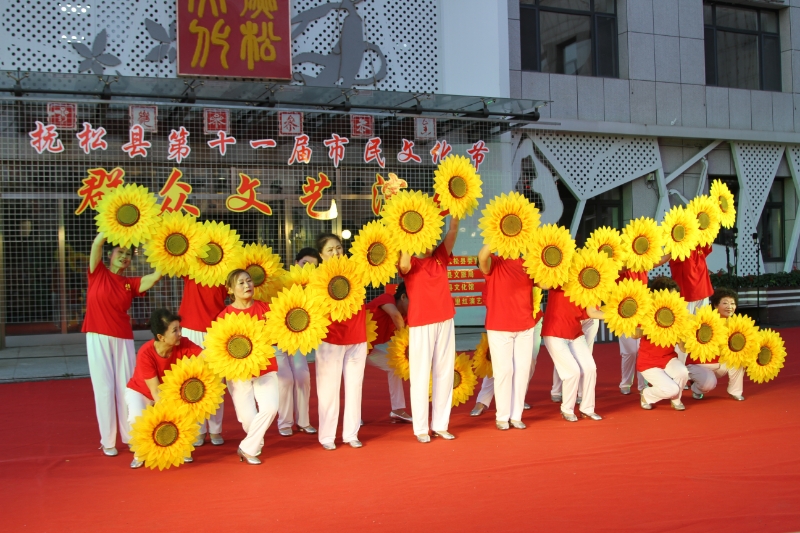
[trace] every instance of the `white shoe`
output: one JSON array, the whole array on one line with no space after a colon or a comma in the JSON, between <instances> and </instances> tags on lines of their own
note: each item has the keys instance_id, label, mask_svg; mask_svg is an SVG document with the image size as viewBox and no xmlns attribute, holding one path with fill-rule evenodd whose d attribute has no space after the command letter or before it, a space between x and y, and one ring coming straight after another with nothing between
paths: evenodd
<instances>
[{"instance_id":1,"label":"white shoe","mask_svg":"<svg viewBox=\"0 0 800 533\"><path fill-rule=\"evenodd\" d=\"M131 470L132 469L137 469L143 466L144 462L139 460L135 456L130 465Z\"/></svg>"},{"instance_id":2,"label":"white shoe","mask_svg":"<svg viewBox=\"0 0 800 533\"><path fill-rule=\"evenodd\" d=\"M104 455L111 457L116 456L118 455L118 451L115 447L109 448L102 447L102 452L103 450Z\"/></svg>"},{"instance_id":3,"label":"white shoe","mask_svg":"<svg viewBox=\"0 0 800 533\"><path fill-rule=\"evenodd\" d=\"M205 441L205 434L200 434L192 445L196 448L203 446Z\"/></svg>"}]
</instances>

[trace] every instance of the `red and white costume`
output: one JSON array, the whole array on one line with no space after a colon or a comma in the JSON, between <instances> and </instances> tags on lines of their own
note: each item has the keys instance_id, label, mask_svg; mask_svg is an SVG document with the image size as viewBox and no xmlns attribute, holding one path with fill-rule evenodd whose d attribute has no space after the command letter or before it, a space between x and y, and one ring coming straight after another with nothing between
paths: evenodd
<instances>
[{"instance_id":1,"label":"red and white costume","mask_svg":"<svg viewBox=\"0 0 800 533\"><path fill-rule=\"evenodd\" d=\"M599 328L599 320L597 319L586 318L581 320L581 329L586 340L586 342L589 352L593 354L593 347ZM554 366L553 373L553 384L551 390L551 396L562 395L562 381L558 374L557 370ZM581 374L581 380L579 381L577 398L582 399L582 381L583 377Z\"/></svg>"},{"instance_id":2,"label":"red and white costume","mask_svg":"<svg viewBox=\"0 0 800 533\"><path fill-rule=\"evenodd\" d=\"M406 405L402 378L395 375L393 369L389 368L387 361L386 345L394 334L396 327L391 317L381 306L389 304L394 305L395 301L394 295L386 293L375 298L365 305L370 310L377 325L377 337L373 344L373 350L368 354L367 363L387 372L392 411L405 409Z\"/></svg>"},{"instance_id":3,"label":"red and white costume","mask_svg":"<svg viewBox=\"0 0 800 533\"><path fill-rule=\"evenodd\" d=\"M745 372L745 368L730 368L725 364L719 362L719 355L710 362L702 364L690 362L686 365L689 373L689 377L693 382L691 389L695 394L707 394L716 387L718 378L728 376L727 392L731 395L736 396L742 396L743 392L743 384Z\"/></svg>"},{"instance_id":4,"label":"red and white costume","mask_svg":"<svg viewBox=\"0 0 800 533\"><path fill-rule=\"evenodd\" d=\"M712 245L695 248L686 260L670 260L669 264L672 277L679 286L681 295L686 301L690 313L694 314L698 308L708 304L709 298L714 292L707 267L706 258L712 251ZM686 362L686 353L676 347L676 351L682 363Z\"/></svg>"},{"instance_id":5,"label":"red and white costume","mask_svg":"<svg viewBox=\"0 0 800 533\"><path fill-rule=\"evenodd\" d=\"M646 403L653 404L664 399L669 399L675 405L681 404L681 398L683 390L689 378L688 369L679 359L674 346L663 348L655 345L644 336L640 341L636 367L651 386L643 388L643 396Z\"/></svg>"}]
</instances>

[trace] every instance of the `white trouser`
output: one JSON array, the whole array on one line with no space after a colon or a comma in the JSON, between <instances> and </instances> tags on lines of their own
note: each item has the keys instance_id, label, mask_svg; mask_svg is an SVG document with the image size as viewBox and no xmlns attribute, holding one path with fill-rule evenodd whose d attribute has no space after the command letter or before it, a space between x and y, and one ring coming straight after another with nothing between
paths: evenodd
<instances>
[{"instance_id":1,"label":"white trouser","mask_svg":"<svg viewBox=\"0 0 800 533\"><path fill-rule=\"evenodd\" d=\"M533 348L528 380L529 383L534 374L539 351L541 344L541 330L543 322L541 318L533 329ZM494 377L485 377L482 381L481 388L477 396L476 404L480 403L488 407L491 402L495 392L494 383Z\"/></svg>"},{"instance_id":2,"label":"white trouser","mask_svg":"<svg viewBox=\"0 0 800 533\"><path fill-rule=\"evenodd\" d=\"M332 444L335 440L340 409L340 392L342 377L344 378L345 390L344 396L345 402L342 437L344 442L357 441L361 418L362 389L366 357L366 343L347 345L336 345L322 342L317 349L315 363L319 418L318 438L321 444Z\"/></svg>"},{"instance_id":3,"label":"white trouser","mask_svg":"<svg viewBox=\"0 0 800 533\"><path fill-rule=\"evenodd\" d=\"M139 392L129 388L126 388L124 394L128 412L128 422L131 427L136 420L148 406L154 405L154 401L148 398Z\"/></svg>"},{"instance_id":4,"label":"white trouser","mask_svg":"<svg viewBox=\"0 0 800 533\"><path fill-rule=\"evenodd\" d=\"M642 372L643 377L652 385L649 387L645 387L643 391L644 401L650 404L653 404L663 399L667 399L671 400L673 404L680 404L683 390L689 378L689 374L685 365L676 357L670 360L664 369L655 367L646 370Z\"/></svg>"},{"instance_id":5,"label":"white trouser","mask_svg":"<svg viewBox=\"0 0 800 533\"><path fill-rule=\"evenodd\" d=\"M228 387L238 419L247 435L240 443L239 448L248 455L256 455L260 452L263 445L265 433L277 414L279 397L277 372L270 372L262 376L242 381L234 380L228 380Z\"/></svg>"},{"instance_id":6,"label":"white trouser","mask_svg":"<svg viewBox=\"0 0 800 533\"><path fill-rule=\"evenodd\" d=\"M429 430L438 431L447 431L451 409L454 378L455 344L454 319L449 319L442 322L409 328L409 353L410 391L414 435L428 434ZM428 398L432 376L432 414L429 427L428 411Z\"/></svg>"},{"instance_id":7,"label":"white trouser","mask_svg":"<svg viewBox=\"0 0 800 533\"><path fill-rule=\"evenodd\" d=\"M387 344L383 344L374 347L367 358L367 364L378 368L387 373L392 411L404 409L406 406L403 385L403 379L395 375L393 370L387 365L387 354L386 350Z\"/></svg>"},{"instance_id":8,"label":"white trouser","mask_svg":"<svg viewBox=\"0 0 800 533\"><path fill-rule=\"evenodd\" d=\"M493 373L495 384L496 420L503 422L511 420L519 421L521 420L529 378L534 340L534 327L520 332L508 332L487 330L487 335L490 351L492 355Z\"/></svg>"},{"instance_id":9,"label":"white trouser","mask_svg":"<svg viewBox=\"0 0 800 533\"><path fill-rule=\"evenodd\" d=\"M294 387L293 402L294 400L294 419L300 427L310 427L309 410L309 404L311 385L309 366L305 355L298 351L293 356L289 356L290 366L293 375Z\"/></svg>"},{"instance_id":10,"label":"white trouser","mask_svg":"<svg viewBox=\"0 0 800 533\"><path fill-rule=\"evenodd\" d=\"M113 337L95 333L86 333L89 372L94 394L96 412L101 438L101 445L106 448L116 447L117 427L117 418L119 422L119 431L122 442L128 444L130 437L130 425L128 421L128 411L125 399L127 384L133 373L136 360L136 354L133 340Z\"/></svg>"},{"instance_id":11,"label":"white trouser","mask_svg":"<svg viewBox=\"0 0 800 533\"><path fill-rule=\"evenodd\" d=\"M623 335L619 335L618 340L620 349L621 361L621 377L620 388L629 388L633 385L633 380L639 348L640 339L636 339ZM641 373L636 372L638 389L640 392L645 386L645 382Z\"/></svg>"},{"instance_id":12,"label":"white trouser","mask_svg":"<svg viewBox=\"0 0 800 533\"><path fill-rule=\"evenodd\" d=\"M224 402L221 402L216 412L207 420L205 420L200 424L199 435L203 437L209 430L211 434L221 434L222 430L222 423L224 411ZM182 328L182 335L184 336L202 348L205 349L204 342L206 333L186 328Z\"/></svg>"},{"instance_id":13,"label":"white trouser","mask_svg":"<svg viewBox=\"0 0 800 533\"><path fill-rule=\"evenodd\" d=\"M599 319L586 319L581 322L582 329L590 354L593 353L593 347L599 327ZM551 395L559 395L562 391L562 383L556 368L554 366L553 375L553 385L551 389ZM578 397L582 397L581 390L582 392L583 387L581 382L579 382L578 389L579 392Z\"/></svg>"},{"instance_id":14,"label":"white trouser","mask_svg":"<svg viewBox=\"0 0 800 533\"><path fill-rule=\"evenodd\" d=\"M743 380L745 372L745 368L728 368L726 364L714 363L712 364L691 364L687 366L690 378L693 382L692 391L698 394L706 394L715 388L717 384L717 379L727 375L729 380L727 388L728 393L735 396L741 396L743 393Z\"/></svg>"},{"instance_id":15,"label":"white trouser","mask_svg":"<svg viewBox=\"0 0 800 533\"><path fill-rule=\"evenodd\" d=\"M275 356L278 367L277 373L279 393L278 412L277 418L278 420L277 425L279 429L290 428L294 425L294 379L292 369L292 363L286 353L275 347Z\"/></svg>"},{"instance_id":16,"label":"white trouser","mask_svg":"<svg viewBox=\"0 0 800 533\"><path fill-rule=\"evenodd\" d=\"M698 309L708 304L710 298L706 298L699 300L686 303L690 314L695 314ZM684 364L686 364L687 354L676 345L675 350L679 360Z\"/></svg>"},{"instance_id":17,"label":"white trouser","mask_svg":"<svg viewBox=\"0 0 800 533\"><path fill-rule=\"evenodd\" d=\"M557 372L563 383L563 391L561 411L573 415L580 381L582 392L582 400L580 411L587 414L595 413L595 389L597 374L596 366L585 335L572 340L545 336L543 341L552 359Z\"/></svg>"}]
</instances>

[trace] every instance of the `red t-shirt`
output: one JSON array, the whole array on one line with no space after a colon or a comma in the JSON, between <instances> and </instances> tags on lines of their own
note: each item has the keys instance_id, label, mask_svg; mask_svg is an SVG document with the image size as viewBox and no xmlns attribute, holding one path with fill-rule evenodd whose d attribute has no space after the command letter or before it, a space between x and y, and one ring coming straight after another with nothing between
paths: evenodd
<instances>
[{"instance_id":1,"label":"red t-shirt","mask_svg":"<svg viewBox=\"0 0 800 533\"><path fill-rule=\"evenodd\" d=\"M189 329L204 333L213 321L225 307L225 300L227 296L227 289L223 286L207 287L197 283L188 277L184 277L184 289L179 311L182 326Z\"/></svg>"},{"instance_id":2,"label":"red t-shirt","mask_svg":"<svg viewBox=\"0 0 800 533\"><path fill-rule=\"evenodd\" d=\"M486 283L484 291L484 302L486 306L486 313L485 326L487 330L515 332L527 330L534 327L536 323L533 314L532 292L534 284L533 280L528 276L523 267L522 259L516 259L510 260L492 254L489 274L485 275Z\"/></svg>"},{"instance_id":3,"label":"red t-shirt","mask_svg":"<svg viewBox=\"0 0 800 533\"><path fill-rule=\"evenodd\" d=\"M182 337L179 345L173 348L169 356L165 358L158 354L154 346L155 338L147 342L138 350L136 364L133 375L129 381L127 387L142 394L152 401L154 399L144 380L158 377L160 383L166 370L170 369L172 364L182 358L200 354L202 349L186 337Z\"/></svg>"},{"instance_id":4,"label":"red t-shirt","mask_svg":"<svg viewBox=\"0 0 800 533\"><path fill-rule=\"evenodd\" d=\"M414 327L438 323L451 319L455 316L455 306L450 291L447 270L449 255L444 244L440 244L430 257L421 259L416 257L412 257L410 270L405 274L401 274L405 281L409 300L409 306L407 322L409 326Z\"/></svg>"},{"instance_id":5,"label":"red t-shirt","mask_svg":"<svg viewBox=\"0 0 800 533\"><path fill-rule=\"evenodd\" d=\"M659 368L664 369L669 361L677 356L674 346L660 347L654 344L646 337L642 337L640 340L636 364L637 371L641 372L653 368Z\"/></svg>"},{"instance_id":6,"label":"red t-shirt","mask_svg":"<svg viewBox=\"0 0 800 533\"><path fill-rule=\"evenodd\" d=\"M694 302L711 296L714 292L710 279L706 262L706 258L712 251L712 245L695 248L687 259L683 261L677 260L670 260L669 264L671 272L673 278L679 286L681 295L687 302Z\"/></svg>"},{"instance_id":7,"label":"red t-shirt","mask_svg":"<svg viewBox=\"0 0 800 533\"><path fill-rule=\"evenodd\" d=\"M581 321L589 318L585 309L571 302L562 289L559 288L555 289L550 289L548 295L548 302L545 309L543 326L541 335L571 340L578 338L584 335L582 328Z\"/></svg>"},{"instance_id":8,"label":"red t-shirt","mask_svg":"<svg viewBox=\"0 0 800 533\"><path fill-rule=\"evenodd\" d=\"M642 282L646 286L648 285L649 279L647 271L641 272L636 272L626 269L622 273L616 280L617 283L625 279L629 279L638 280Z\"/></svg>"},{"instance_id":9,"label":"red t-shirt","mask_svg":"<svg viewBox=\"0 0 800 533\"><path fill-rule=\"evenodd\" d=\"M344 346L357 344L366 343L366 307L362 306L361 310L350 318L344 321L332 321L328 328L328 333L324 341L329 344Z\"/></svg>"},{"instance_id":10,"label":"red t-shirt","mask_svg":"<svg viewBox=\"0 0 800 533\"><path fill-rule=\"evenodd\" d=\"M128 277L112 273L101 261L93 272L88 272L88 286L86 300L87 304L86 313L82 328L82 332L86 333L90 332L123 339L133 339L133 334L130 317L127 313L134 297L140 297L145 294L139 291L141 281L141 277Z\"/></svg>"},{"instance_id":11,"label":"red t-shirt","mask_svg":"<svg viewBox=\"0 0 800 533\"><path fill-rule=\"evenodd\" d=\"M396 327L394 322L389 314L380 307L387 304L395 305L395 297L391 294L385 293L366 303L366 308L371 311L373 315L373 319L377 324L377 339L372 343L374 347L388 342L394 334Z\"/></svg>"},{"instance_id":12,"label":"red t-shirt","mask_svg":"<svg viewBox=\"0 0 800 533\"><path fill-rule=\"evenodd\" d=\"M246 309L239 309L233 306L232 304L225 307L216 318L221 318L230 313L244 313L265 320L265 315L269 310L269 304L255 299L252 306ZM278 367L276 359L272 357L269 361L267 368L261 371L260 376L262 376L268 373L277 371Z\"/></svg>"}]
</instances>

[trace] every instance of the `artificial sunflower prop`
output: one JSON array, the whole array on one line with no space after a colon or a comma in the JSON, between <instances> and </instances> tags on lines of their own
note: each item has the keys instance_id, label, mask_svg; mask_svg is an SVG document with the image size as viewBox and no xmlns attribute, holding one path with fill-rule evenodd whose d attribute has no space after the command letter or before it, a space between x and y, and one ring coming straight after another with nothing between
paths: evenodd
<instances>
[{"instance_id":1,"label":"artificial sunflower prop","mask_svg":"<svg viewBox=\"0 0 800 533\"><path fill-rule=\"evenodd\" d=\"M454 407L467 402L474 392L475 387L477 383L477 378L472 368L468 355L464 353L456 355L454 369L454 376L452 400L452 407ZM432 395L432 381L430 382L429 394Z\"/></svg>"},{"instance_id":2,"label":"artificial sunflower prop","mask_svg":"<svg viewBox=\"0 0 800 533\"><path fill-rule=\"evenodd\" d=\"M409 332L408 325L402 329L396 330L389 342L387 348L387 365L392 368L395 375L407 381L410 377L409 360Z\"/></svg>"},{"instance_id":3,"label":"artificial sunflower prop","mask_svg":"<svg viewBox=\"0 0 800 533\"><path fill-rule=\"evenodd\" d=\"M363 226L354 239L350 249L351 260L360 265L365 274L368 283L377 288L389 282L397 273L397 261L399 254L399 247L388 229L379 221L371 221Z\"/></svg>"},{"instance_id":4,"label":"artificial sunflower prop","mask_svg":"<svg viewBox=\"0 0 800 533\"><path fill-rule=\"evenodd\" d=\"M679 340L686 338L691 326L690 317L685 300L678 293L663 289L652 293L653 299L652 306L645 316L641 326L644 333L653 344L662 347L674 346Z\"/></svg>"},{"instance_id":5,"label":"artificial sunflower prop","mask_svg":"<svg viewBox=\"0 0 800 533\"><path fill-rule=\"evenodd\" d=\"M316 267L313 263L306 263L301 267L297 265L292 265L289 270L288 273L283 276L281 283L284 289L289 288L295 285L299 285L302 289L307 286Z\"/></svg>"},{"instance_id":6,"label":"artificial sunflower prop","mask_svg":"<svg viewBox=\"0 0 800 533\"><path fill-rule=\"evenodd\" d=\"M172 466L176 467L184 463L185 458L189 457L194 448L193 443L196 439L199 431L197 421L193 416L180 415L165 404L160 402L155 405L147 407L132 425L130 445L135 457L143 462L149 468L163 470Z\"/></svg>"},{"instance_id":7,"label":"artificial sunflower prop","mask_svg":"<svg viewBox=\"0 0 800 533\"><path fill-rule=\"evenodd\" d=\"M566 228L551 223L540 228L535 234L527 251L524 266L529 276L534 279L539 286L550 288L558 287L567 282L573 256L575 252L575 242Z\"/></svg>"},{"instance_id":8,"label":"artificial sunflower prop","mask_svg":"<svg viewBox=\"0 0 800 533\"><path fill-rule=\"evenodd\" d=\"M451 155L442 160L435 172L434 183L434 191L438 195L441 208L450 212L451 216L461 219L470 215L478 206L478 198L483 197L481 189L482 181L468 158L458 155Z\"/></svg>"},{"instance_id":9,"label":"artificial sunflower prop","mask_svg":"<svg viewBox=\"0 0 800 533\"><path fill-rule=\"evenodd\" d=\"M707 246L713 243L717 236L720 230L720 219L721 211L718 204L707 195L703 195L695 198L688 204L688 209L697 218L699 229L699 237L698 242L700 246Z\"/></svg>"},{"instance_id":10,"label":"artificial sunflower prop","mask_svg":"<svg viewBox=\"0 0 800 533\"><path fill-rule=\"evenodd\" d=\"M746 371L750 379L757 383L763 383L771 380L775 378L784 364L787 353L782 337L776 332L770 329L764 329L759 332L759 341L760 350L754 363L747 366Z\"/></svg>"},{"instance_id":11,"label":"artificial sunflower prop","mask_svg":"<svg viewBox=\"0 0 800 533\"><path fill-rule=\"evenodd\" d=\"M751 318L745 315L735 314L726 320L727 336L720 344L720 363L724 363L730 368L746 368L757 360L760 348L759 330Z\"/></svg>"},{"instance_id":12,"label":"artificial sunflower prop","mask_svg":"<svg viewBox=\"0 0 800 533\"><path fill-rule=\"evenodd\" d=\"M258 318L244 313L231 313L215 320L208 329L205 341L205 360L211 370L229 380L238 380L242 381L258 376L262 370L266 369L270 359L275 356L275 351L272 345L274 341L269 335L266 323Z\"/></svg>"},{"instance_id":13,"label":"artificial sunflower prop","mask_svg":"<svg viewBox=\"0 0 800 533\"><path fill-rule=\"evenodd\" d=\"M377 330L378 326L376 321L374 319L373 314L371 310L366 310L366 327L367 349L367 353L371 352L373 348L373 342L377 339L378 335Z\"/></svg>"},{"instance_id":14,"label":"artificial sunflower prop","mask_svg":"<svg viewBox=\"0 0 800 533\"><path fill-rule=\"evenodd\" d=\"M228 274L241 263L241 258L244 252L239 235L228 224L210 221L205 221L202 226L203 230L208 241L208 252L205 257L200 257L195 261L189 274L197 283L209 287L223 285Z\"/></svg>"},{"instance_id":15,"label":"artificial sunflower prop","mask_svg":"<svg viewBox=\"0 0 800 533\"><path fill-rule=\"evenodd\" d=\"M625 263L626 251L622 245L622 240L620 232L614 228L604 226L594 230L586 241L584 247L586 249L599 251L604 253L617 264L617 271Z\"/></svg>"},{"instance_id":16,"label":"artificial sunflower prop","mask_svg":"<svg viewBox=\"0 0 800 533\"><path fill-rule=\"evenodd\" d=\"M483 333L479 342L474 351L473 357L471 362L475 375L479 378L493 377L493 370L487 334Z\"/></svg>"},{"instance_id":17,"label":"artificial sunflower prop","mask_svg":"<svg viewBox=\"0 0 800 533\"><path fill-rule=\"evenodd\" d=\"M318 296L318 301L321 309L325 314L330 314L331 320L342 321L349 319L361 309L366 295L364 284L364 274L359 264L345 256L339 256L328 259L318 266L312 275L307 289Z\"/></svg>"},{"instance_id":18,"label":"artificial sunflower prop","mask_svg":"<svg viewBox=\"0 0 800 533\"><path fill-rule=\"evenodd\" d=\"M268 338L275 340L279 348L286 353L293 354L298 350L305 355L317 348L326 336L330 322L321 309L320 298L310 291L304 291L300 285L294 285L289 288L285 289L271 302L270 310L267 314L266 331Z\"/></svg>"},{"instance_id":19,"label":"artificial sunflower prop","mask_svg":"<svg viewBox=\"0 0 800 533\"><path fill-rule=\"evenodd\" d=\"M630 279L622 279L614 288L606 299L603 307L604 319L609 330L617 336L625 335L629 337L634 335L637 327L651 311L653 300L649 290L645 284L638 280Z\"/></svg>"},{"instance_id":20,"label":"artificial sunflower prop","mask_svg":"<svg viewBox=\"0 0 800 533\"><path fill-rule=\"evenodd\" d=\"M193 216L184 214L180 212L166 212L161 217L161 222L153 232L150 240L144 245L144 253L149 264L156 270L170 276L176 277L187 276L200 258L207 256L209 249L207 237L202 227Z\"/></svg>"},{"instance_id":21,"label":"artificial sunflower prop","mask_svg":"<svg viewBox=\"0 0 800 533\"><path fill-rule=\"evenodd\" d=\"M663 233L654 219L642 217L631 221L622 231L622 244L626 255L625 266L633 272L645 272L653 268L656 263L662 258Z\"/></svg>"},{"instance_id":22,"label":"artificial sunflower prop","mask_svg":"<svg viewBox=\"0 0 800 533\"><path fill-rule=\"evenodd\" d=\"M541 307L543 298L543 290L537 286L534 286L532 290L532 312L534 317L541 311Z\"/></svg>"},{"instance_id":23,"label":"artificial sunflower prop","mask_svg":"<svg viewBox=\"0 0 800 533\"><path fill-rule=\"evenodd\" d=\"M713 180L710 190L710 196L718 205L720 209L720 222L723 227L728 228L732 228L736 221L736 213L734 201L734 197L727 185L720 180Z\"/></svg>"},{"instance_id":24,"label":"artificial sunflower prop","mask_svg":"<svg viewBox=\"0 0 800 533\"><path fill-rule=\"evenodd\" d=\"M664 252L671 255L671 259L683 261L687 259L698 243L700 235L699 224L697 218L689 211L681 206L674 206L666 213L663 221L661 227L663 234L664 248Z\"/></svg>"},{"instance_id":25,"label":"artificial sunflower prop","mask_svg":"<svg viewBox=\"0 0 800 533\"><path fill-rule=\"evenodd\" d=\"M534 204L517 192L512 192L508 195L503 194L492 199L482 212L483 216L480 220L479 225L485 244L490 246L491 251L495 251L502 257L509 259L516 259L524 253L540 224L540 216L539 211Z\"/></svg>"},{"instance_id":26,"label":"artificial sunflower prop","mask_svg":"<svg viewBox=\"0 0 800 533\"><path fill-rule=\"evenodd\" d=\"M126 184L115 188L105 193L96 208L98 214L95 217L98 231L104 233L108 242L114 245L124 247L137 246L150 240L152 234L157 228L160 221L160 210L155 196L147 188L134 184Z\"/></svg>"},{"instance_id":27,"label":"artificial sunflower prop","mask_svg":"<svg viewBox=\"0 0 800 533\"><path fill-rule=\"evenodd\" d=\"M696 310L695 314L690 317L692 322L689 332L683 340L688 356L701 364L710 362L719 355L719 345L728 338L725 322L715 309L708 304Z\"/></svg>"},{"instance_id":28,"label":"artificial sunflower prop","mask_svg":"<svg viewBox=\"0 0 800 533\"><path fill-rule=\"evenodd\" d=\"M410 254L419 254L435 247L441 236L444 221L440 213L440 209L427 194L417 191L402 190L390 198L385 204L381 214L382 220L391 235L396 236L398 244L400 249Z\"/></svg>"},{"instance_id":29,"label":"artificial sunflower prop","mask_svg":"<svg viewBox=\"0 0 800 533\"><path fill-rule=\"evenodd\" d=\"M286 274L280 256L272 252L271 248L260 244L251 243L245 246L236 268L246 269L254 284L254 298L258 300L268 302L282 290L282 279Z\"/></svg>"},{"instance_id":30,"label":"artificial sunflower prop","mask_svg":"<svg viewBox=\"0 0 800 533\"><path fill-rule=\"evenodd\" d=\"M618 273L618 264L603 252L581 249L574 254L569 272L569 280L563 285L564 293L573 303L583 308L592 308L601 304L614 288Z\"/></svg>"},{"instance_id":31,"label":"artificial sunflower prop","mask_svg":"<svg viewBox=\"0 0 800 533\"><path fill-rule=\"evenodd\" d=\"M218 375L211 370L202 357L193 356L182 358L172 365L170 370L166 370L163 381L159 387L161 392L160 403L169 404L171 409L181 416L187 416L201 422L215 413L223 401L223 396L226 386Z\"/></svg>"}]
</instances>

